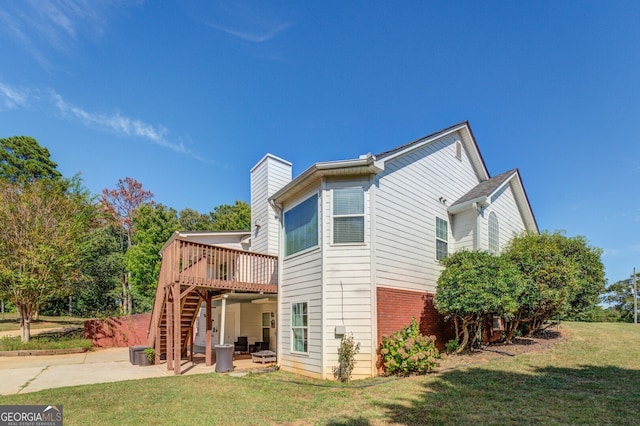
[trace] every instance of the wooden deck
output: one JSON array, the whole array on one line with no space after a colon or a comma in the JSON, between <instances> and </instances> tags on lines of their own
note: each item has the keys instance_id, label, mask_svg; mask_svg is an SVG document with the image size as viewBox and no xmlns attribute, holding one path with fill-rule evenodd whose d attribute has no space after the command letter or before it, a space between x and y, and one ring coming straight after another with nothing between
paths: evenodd
<instances>
[{"instance_id":1,"label":"wooden deck","mask_svg":"<svg viewBox=\"0 0 640 426\"><path fill-rule=\"evenodd\" d=\"M161 270L152 314L148 337L149 346L156 348L156 362L166 359L167 368L180 375L181 365L180 360L188 356L187 347L193 347L193 326L201 305L205 301L210 308L212 297L216 297L232 291L238 292L272 294L277 293L277 257L273 256L187 241L177 238L163 249ZM207 347L211 348L211 309L207 310L206 331ZM205 364L210 366L212 362L211 350L207 350Z\"/></svg>"}]
</instances>

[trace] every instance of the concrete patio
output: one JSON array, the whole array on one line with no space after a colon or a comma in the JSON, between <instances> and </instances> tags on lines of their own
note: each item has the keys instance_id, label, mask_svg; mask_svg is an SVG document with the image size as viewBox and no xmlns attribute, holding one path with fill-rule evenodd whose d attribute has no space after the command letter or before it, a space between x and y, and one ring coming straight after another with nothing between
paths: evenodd
<instances>
[{"instance_id":1,"label":"concrete patio","mask_svg":"<svg viewBox=\"0 0 640 426\"><path fill-rule=\"evenodd\" d=\"M32 356L9 356L0 358L0 395L19 394L39 391L45 389L81 385L158 377L174 376L173 371L168 371L164 362L157 365L143 366L132 365L129 361L129 348L111 348L109 349L100 349L78 354ZM215 364L207 368L203 356L195 355L193 363L189 360L182 360L181 369L183 375L215 373ZM267 366L252 362L251 358L243 359L248 356L236 356L233 363L234 371L226 374L263 370Z\"/></svg>"}]
</instances>

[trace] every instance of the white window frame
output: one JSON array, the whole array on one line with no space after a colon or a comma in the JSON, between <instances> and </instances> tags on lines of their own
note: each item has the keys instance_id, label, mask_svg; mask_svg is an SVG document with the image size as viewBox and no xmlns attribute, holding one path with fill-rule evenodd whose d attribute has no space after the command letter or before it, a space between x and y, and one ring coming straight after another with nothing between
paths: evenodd
<instances>
[{"instance_id":1,"label":"white window frame","mask_svg":"<svg viewBox=\"0 0 640 426\"><path fill-rule=\"evenodd\" d=\"M350 187L332 188L332 244L340 245L351 244L365 244L365 238L366 216L365 189L359 185L356 187ZM336 231L337 227L336 222L342 218L362 218L362 231L361 240L357 241L336 241L337 232ZM337 204L336 201L336 195L342 191L358 191L360 196L361 194L362 212L336 213Z\"/></svg>"},{"instance_id":2,"label":"white window frame","mask_svg":"<svg viewBox=\"0 0 640 426\"><path fill-rule=\"evenodd\" d=\"M308 250L318 247L320 238L319 237L319 229L320 227L319 222L318 207L319 195L318 193L314 193L305 198L301 201L292 207L285 211L283 215L284 221L284 243L283 241L285 257L289 257ZM315 217L316 221L315 226L316 233L315 238L311 245L303 247L291 252L289 252L288 242L287 215L311 199L315 199Z\"/></svg>"},{"instance_id":3,"label":"white window frame","mask_svg":"<svg viewBox=\"0 0 640 426\"><path fill-rule=\"evenodd\" d=\"M499 224L496 212L489 212L487 229L488 231L488 246L489 252L494 254L498 254L500 249L499 232Z\"/></svg>"},{"instance_id":4,"label":"white window frame","mask_svg":"<svg viewBox=\"0 0 640 426\"><path fill-rule=\"evenodd\" d=\"M290 307L290 329L291 335L290 344L292 353L303 354L309 354L309 303L306 301L300 301L298 302L291 302ZM294 305L303 305L306 309L306 324L304 324L305 315L303 310L303 325L294 326ZM306 350L301 351L296 349L296 334L293 330L302 330L303 334L303 348L306 343Z\"/></svg>"},{"instance_id":5,"label":"white window frame","mask_svg":"<svg viewBox=\"0 0 640 426\"><path fill-rule=\"evenodd\" d=\"M440 261L441 260L448 256L449 252L448 242L449 230L448 220L440 218L441 217L436 217L436 227L435 250L435 254L436 260ZM443 222L446 230L446 235L443 236L439 235L438 228L440 223L442 225ZM444 243L446 248L446 253L442 256L440 255L440 251L438 247L440 243Z\"/></svg>"}]
</instances>

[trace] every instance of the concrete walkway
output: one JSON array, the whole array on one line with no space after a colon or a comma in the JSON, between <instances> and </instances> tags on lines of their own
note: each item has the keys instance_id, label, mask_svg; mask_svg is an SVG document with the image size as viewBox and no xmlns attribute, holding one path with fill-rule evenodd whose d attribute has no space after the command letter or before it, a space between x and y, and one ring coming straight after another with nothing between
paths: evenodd
<instances>
[{"instance_id":1,"label":"concrete walkway","mask_svg":"<svg viewBox=\"0 0 640 426\"><path fill-rule=\"evenodd\" d=\"M39 356L22 356L0 357L0 395L27 393L52 388L158 377L174 376L173 371L167 371L165 363L145 367L129 364L129 348L100 349L80 354L53 355ZM203 359L198 359L193 363L183 359L181 370L183 375L210 373L215 372L215 364L209 367L205 366ZM262 367L248 360L234 360L235 371L246 371Z\"/></svg>"}]
</instances>

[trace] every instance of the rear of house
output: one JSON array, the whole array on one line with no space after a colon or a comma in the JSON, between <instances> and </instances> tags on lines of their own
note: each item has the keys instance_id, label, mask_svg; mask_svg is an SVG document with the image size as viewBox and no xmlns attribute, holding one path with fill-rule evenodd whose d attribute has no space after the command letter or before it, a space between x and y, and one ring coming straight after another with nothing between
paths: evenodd
<instances>
[{"instance_id":1,"label":"rear of house","mask_svg":"<svg viewBox=\"0 0 640 426\"><path fill-rule=\"evenodd\" d=\"M432 300L442 267L438 261L448 253L459 249L499 251L516 234L524 230L538 230L517 169L491 179L466 121L377 156L365 155L357 159L315 164L276 192L269 199L280 222L278 310L279 314L278 359L282 369L318 378L332 378L341 337L346 333L352 334L361 347L354 370L354 378L370 377L377 373L376 352L382 336L399 329L415 317L420 321L423 332L436 335L443 344L451 336L450 329L433 308Z\"/></svg>"}]
</instances>

